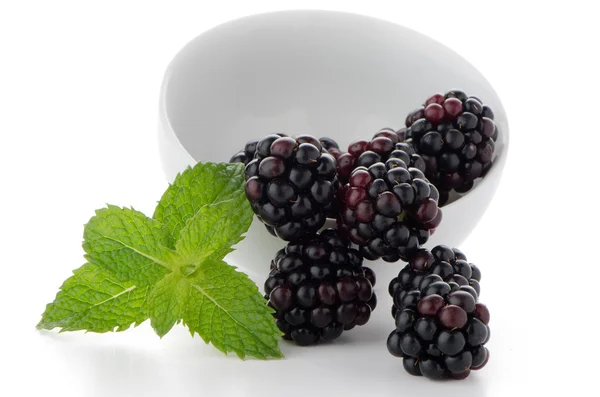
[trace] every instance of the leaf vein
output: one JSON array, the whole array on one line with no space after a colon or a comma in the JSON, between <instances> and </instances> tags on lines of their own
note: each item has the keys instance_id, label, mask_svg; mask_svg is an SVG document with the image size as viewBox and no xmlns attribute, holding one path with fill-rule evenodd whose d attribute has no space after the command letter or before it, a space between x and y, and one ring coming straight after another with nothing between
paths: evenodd
<instances>
[{"instance_id":1,"label":"leaf vein","mask_svg":"<svg viewBox=\"0 0 600 397\"><path fill-rule=\"evenodd\" d=\"M118 243L140 255L145 257L162 266L169 270L171 270L169 264L161 260L139 250L132 246L127 244L120 240L110 236L104 234L100 232L97 233L101 235L101 236L107 239Z\"/></svg>"},{"instance_id":2,"label":"leaf vein","mask_svg":"<svg viewBox=\"0 0 600 397\"><path fill-rule=\"evenodd\" d=\"M266 344L248 328L234 317L224 308L205 291L200 286L196 284L190 283L190 285L196 289L229 317L237 324L244 329L250 334L252 338L256 339L259 343L267 347L267 349L274 353L276 355L279 353ZM211 322L211 332L212 330L212 320Z\"/></svg>"}]
</instances>

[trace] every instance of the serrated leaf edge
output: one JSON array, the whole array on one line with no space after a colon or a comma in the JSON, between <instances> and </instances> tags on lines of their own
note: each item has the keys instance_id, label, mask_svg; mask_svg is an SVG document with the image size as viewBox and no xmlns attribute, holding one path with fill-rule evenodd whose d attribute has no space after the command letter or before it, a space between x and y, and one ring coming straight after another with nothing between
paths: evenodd
<instances>
[{"instance_id":1,"label":"serrated leaf edge","mask_svg":"<svg viewBox=\"0 0 600 397\"><path fill-rule=\"evenodd\" d=\"M242 328L246 330L256 341L267 348L267 350L272 351L271 355L267 357L278 358L283 358L284 356L281 351L272 349L271 347L266 344L259 338L249 329L242 323L230 314L229 311L224 308L216 301L200 286L195 284L190 281L190 286L197 290L223 312L232 319L232 321ZM242 352L234 351L238 357L244 359L246 355ZM201 338L207 343L211 342L211 338L206 338L198 333ZM198 332L190 329L191 334L193 335ZM226 354L229 353L226 351L222 351Z\"/></svg>"},{"instance_id":2,"label":"serrated leaf edge","mask_svg":"<svg viewBox=\"0 0 600 397\"><path fill-rule=\"evenodd\" d=\"M46 323L43 322L44 315L47 311L55 302L47 303L45 311L41 314L42 318L36 326L36 329L41 330L52 330L59 327L59 333L68 332L72 330L65 330L64 327L58 324L62 322L55 321ZM125 289L117 294L112 296L85 309L78 312L76 314L84 313L95 307L99 306L117 298L125 293L130 292L140 287L136 285L132 285L131 287L126 288L122 286ZM102 332L85 330L85 333L92 332L98 333L113 332L121 332L129 329L132 324L135 328L147 320L140 322L134 322L125 327L123 326L116 326L113 330L101 331ZM146 291L145 297L147 297L150 291L150 287L145 285ZM81 267L72 271L72 275L75 275L77 270L81 269ZM56 296L63 290L64 282ZM118 284L117 282L111 281L113 283ZM105 271L109 271L106 268Z\"/></svg>"}]
</instances>

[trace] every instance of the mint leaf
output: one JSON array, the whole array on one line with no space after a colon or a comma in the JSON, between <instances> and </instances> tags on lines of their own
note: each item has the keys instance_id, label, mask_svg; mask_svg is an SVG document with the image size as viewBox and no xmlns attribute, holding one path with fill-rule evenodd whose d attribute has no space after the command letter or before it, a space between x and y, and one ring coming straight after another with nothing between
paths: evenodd
<instances>
[{"instance_id":1,"label":"mint leaf","mask_svg":"<svg viewBox=\"0 0 600 397\"><path fill-rule=\"evenodd\" d=\"M75 274L66 280L61 287L53 303L48 304L40 322L38 328L45 329L61 328L61 332L66 331L85 330L95 332L122 331L127 329L133 324L137 326L148 318L148 310L147 301L149 286L140 287L132 283L119 281L108 270L91 263L87 263L73 272Z\"/></svg>"},{"instance_id":2,"label":"mint leaf","mask_svg":"<svg viewBox=\"0 0 600 397\"><path fill-rule=\"evenodd\" d=\"M242 239L252 220L253 213L245 197L243 165L200 163L180 174L157 205L154 220L133 209L111 206L98 210L85 226L83 246L88 263L75 271L73 276L66 280L52 303L47 306L38 327L42 329L59 328L63 331L86 330L95 332L120 331L149 319L157 334L162 337L176 324L183 321L192 334L197 333L205 340L224 352L235 352L239 357L252 356L263 359L283 356L278 347L280 333L264 300L254 283L244 274L223 262L222 258Z\"/></svg>"},{"instance_id":3,"label":"mint leaf","mask_svg":"<svg viewBox=\"0 0 600 397\"><path fill-rule=\"evenodd\" d=\"M156 282L172 269L168 262L173 260L174 252L166 247L173 244L169 232L162 224L133 209L121 208L110 205L106 208L96 211L96 216L92 217L85 227L83 247L86 253L85 257L88 261L110 270L118 280L130 281L138 285L148 285Z\"/></svg>"},{"instance_id":4,"label":"mint leaf","mask_svg":"<svg viewBox=\"0 0 600 397\"><path fill-rule=\"evenodd\" d=\"M180 232L180 237L176 244L176 249L179 254L184 256L191 262L199 263L212 255L215 259L221 259L228 253L232 251L231 246L237 243L243 239L242 234L247 231L252 221L253 213L242 191L238 196L233 196L230 200L202 207L193 217L189 219L186 225Z\"/></svg>"},{"instance_id":5,"label":"mint leaf","mask_svg":"<svg viewBox=\"0 0 600 397\"><path fill-rule=\"evenodd\" d=\"M192 334L198 333L206 343L211 343L220 350L224 352L234 352L242 359L247 355L262 359L283 357L278 345L281 333L277 327L271 315L272 311L265 303L255 284L244 274L236 271L235 268L219 260L208 260L203 264L189 281L190 285L190 295L187 308L183 316L184 323L189 329Z\"/></svg>"},{"instance_id":6,"label":"mint leaf","mask_svg":"<svg viewBox=\"0 0 600 397\"><path fill-rule=\"evenodd\" d=\"M161 337L168 333L173 326L181 320L183 313L186 308L189 297L189 283L179 274L175 272L166 276L156 284L150 293L149 301L150 305L150 316L151 324L157 334Z\"/></svg>"},{"instance_id":7,"label":"mint leaf","mask_svg":"<svg viewBox=\"0 0 600 397\"><path fill-rule=\"evenodd\" d=\"M187 169L176 177L173 183L166 191L158 203L154 213L153 218L165 225L176 242L179 238L179 232L185 227L187 220L195 215L203 206L213 204L230 199L232 195L239 196L241 189L242 193L245 179L243 164L213 163L198 163L192 168Z\"/></svg>"}]
</instances>

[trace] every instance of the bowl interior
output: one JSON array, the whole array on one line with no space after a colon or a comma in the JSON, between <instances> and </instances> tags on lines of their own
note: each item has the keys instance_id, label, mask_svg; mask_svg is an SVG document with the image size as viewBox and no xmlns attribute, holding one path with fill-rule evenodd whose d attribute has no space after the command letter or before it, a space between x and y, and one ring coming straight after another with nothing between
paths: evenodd
<instances>
[{"instance_id":1,"label":"bowl interior","mask_svg":"<svg viewBox=\"0 0 600 397\"><path fill-rule=\"evenodd\" d=\"M493 108L501 131L506 131L506 115L498 97L486 79L467 61L443 45L413 31L391 23L358 15L319 11L297 11L266 14L239 19L217 27L199 36L185 47L172 63L165 79L164 96L166 117L178 140L193 159L207 161L226 161L248 141L275 132L329 136L337 140L343 148L354 139L369 137L382 127L401 128L407 113L418 106L431 94L457 88L479 97ZM502 154L506 135L500 135L495 153Z\"/></svg>"},{"instance_id":2,"label":"bowl interior","mask_svg":"<svg viewBox=\"0 0 600 397\"><path fill-rule=\"evenodd\" d=\"M169 148L169 161L177 165L166 169L171 180L182 164L203 161L223 162L242 149L246 141L276 132L292 135L307 134L333 137L343 149L356 138L369 138L382 127L401 128L407 114L433 93L459 89L480 98L493 109L500 134L496 143L495 162L490 173L463 198L444 207L444 217L460 222L464 230L440 227L433 239L451 245L460 244L477 222L495 190L505 158L505 149L508 144L508 126L505 111L496 93L480 72L464 59L440 43L406 28L387 22L358 15L321 11L292 11L257 15L229 22L204 33L185 46L171 63L165 75L161 97L161 116L164 136L171 136L164 146ZM253 268L262 269L285 242L270 236L256 220L242 245L245 252L233 253L235 263L253 275ZM252 252L252 264L247 264L248 250Z\"/></svg>"}]
</instances>

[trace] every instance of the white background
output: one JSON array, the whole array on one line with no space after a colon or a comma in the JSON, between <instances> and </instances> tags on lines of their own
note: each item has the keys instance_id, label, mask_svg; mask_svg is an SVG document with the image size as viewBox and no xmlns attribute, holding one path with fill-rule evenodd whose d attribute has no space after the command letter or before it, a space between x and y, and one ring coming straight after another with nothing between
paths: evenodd
<instances>
[{"instance_id":1,"label":"white background","mask_svg":"<svg viewBox=\"0 0 600 397\"><path fill-rule=\"evenodd\" d=\"M593 2L441 2L306 1L170 2L0 2L0 335L0 395L100 396L137 395L367 395L418 395L504 396L550 391L566 394L586 386L583 395L598 395L593 382L598 369L598 310L597 191L600 142L599 26ZM278 362L241 361L226 357L179 326L160 340L146 323L124 333L103 335L76 333L39 332L34 328L46 303L52 300L59 286L83 260L80 246L83 224L105 203L129 206L150 214L166 185L157 151L157 101L162 75L169 61L186 42L209 28L238 17L267 11L308 8L350 11L393 21L424 33L454 49L483 72L504 102L511 127L511 147L503 181L485 217L461 248L485 272L482 299L492 310L491 360L487 367L463 382L432 382L405 374L400 363L381 347L380 364L356 360L356 351L382 345L384 340L361 344L361 334L384 338L389 330L371 331L357 330L340 346L327 346L345 372L328 375L330 361L319 361L313 350L281 345L287 358ZM386 306L377 313L393 326ZM387 294L384 279L377 289L381 295ZM366 369L377 366L377 375Z\"/></svg>"}]
</instances>

